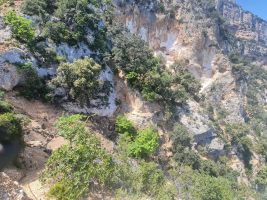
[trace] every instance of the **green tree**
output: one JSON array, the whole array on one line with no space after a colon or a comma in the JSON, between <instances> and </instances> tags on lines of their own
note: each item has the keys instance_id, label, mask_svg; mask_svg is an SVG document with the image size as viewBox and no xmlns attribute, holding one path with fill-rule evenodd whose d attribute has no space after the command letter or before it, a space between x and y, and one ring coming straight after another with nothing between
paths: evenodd
<instances>
[{"instance_id":1,"label":"green tree","mask_svg":"<svg viewBox=\"0 0 267 200\"><path fill-rule=\"evenodd\" d=\"M45 99L47 94L48 94L48 89L45 84L45 81L41 79L38 75L37 71L33 68L32 63L28 62L29 63L18 64L18 67L19 71L24 79L22 86L20 89L20 94L26 98L29 99Z\"/></svg>"},{"instance_id":2,"label":"green tree","mask_svg":"<svg viewBox=\"0 0 267 200\"><path fill-rule=\"evenodd\" d=\"M26 14L31 16L34 15L40 16L43 20L46 16L47 18L49 14L52 14L55 8L54 1L52 0L25 0L23 3L22 7L22 11Z\"/></svg>"},{"instance_id":3,"label":"green tree","mask_svg":"<svg viewBox=\"0 0 267 200\"><path fill-rule=\"evenodd\" d=\"M101 69L101 66L95 62L92 58L86 58L84 59L79 59L72 63L64 63L59 66L57 70L57 77L53 79L53 82L56 86L64 88L67 92L69 98L78 102L82 105L87 105L90 99L91 99L99 93L102 83L98 80Z\"/></svg>"},{"instance_id":4,"label":"green tree","mask_svg":"<svg viewBox=\"0 0 267 200\"><path fill-rule=\"evenodd\" d=\"M5 22L9 25L10 25L13 37L14 37L20 41L25 43L30 44L33 40L35 36L35 33L33 27L30 25L32 24L31 20L27 19L17 15L15 12L16 11L9 11L5 16Z\"/></svg>"},{"instance_id":5,"label":"green tree","mask_svg":"<svg viewBox=\"0 0 267 200\"><path fill-rule=\"evenodd\" d=\"M53 152L52 156L49 158L42 176L43 180L48 182L53 180L53 184L50 189L49 194L59 200L73 200L82 199L90 190L94 183L96 183L100 186L104 187L104 186L108 187L112 183L114 169L114 163L111 156L105 151L101 147L100 141L86 130L85 123L81 121L82 116L77 115L66 117L60 118L57 127L60 134L67 139L70 139L70 145L65 145ZM73 141L73 137L80 138Z\"/></svg>"},{"instance_id":6,"label":"green tree","mask_svg":"<svg viewBox=\"0 0 267 200\"><path fill-rule=\"evenodd\" d=\"M150 199L163 200L161 199L172 200L177 196L177 192L171 183L167 183L167 179L165 178L164 173L156 163L152 162L148 162L141 160L137 165L133 165L129 158L125 156L121 156L116 157L117 165L114 176L117 187L112 187L115 189L116 197L119 199Z\"/></svg>"}]
</instances>

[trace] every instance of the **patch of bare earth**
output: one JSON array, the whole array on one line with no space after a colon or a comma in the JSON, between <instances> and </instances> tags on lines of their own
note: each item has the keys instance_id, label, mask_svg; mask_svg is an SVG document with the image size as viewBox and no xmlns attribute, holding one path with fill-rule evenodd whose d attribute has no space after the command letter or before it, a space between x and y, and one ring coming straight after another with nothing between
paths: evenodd
<instances>
[{"instance_id":1,"label":"patch of bare earth","mask_svg":"<svg viewBox=\"0 0 267 200\"><path fill-rule=\"evenodd\" d=\"M35 100L30 101L20 96L15 92L8 92L5 99L14 107L14 111L25 121L24 130L24 141L26 145L20 156L21 169L14 168L9 168L6 172L11 178L19 182L25 192L31 199L38 200L44 200L48 191L48 187L41 184L40 179L40 175L52 151L57 149L63 145L69 143L63 138L56 135L55 123L59 117L66 113L61 108ZM88 129L100 139L102 147L112 154L114 151L115 145L113 141L115 140L114 133L114 120L106 117L95 117L97 116L88 118ZM105 191L99 191L95 192L91 192L88 199L111 199Z\"/></svg>"},{"instance_id":2,"label":"patch of bare earth","mask_svg":"<svg viewBox=\"0 0 267 200\"><path fill-rule=\"evenodd\" d=\"M62 145L68 143L61 137L56 136L55 131L54 125L58 117L62 115L62 111L58 108L54 106L44 103L40 101L29 101L19 96L14 92L9 92L6 97L7 101L12 104L16 113L19 113L20 117L25 121L24 130L24 137L25 147L19 158L21 166L21 169L14 169L13 171L7 170L7 174L11 177L15 178L23 188L26 194L32 199L37 200L41 200L46 199L45 195L48 189L48 188L43 187L39 179L40 173L43 169L48 158L52 151L58 148ZM21 173L21 176L13 176L17 173Z\"/></svg>"}]
</instances>

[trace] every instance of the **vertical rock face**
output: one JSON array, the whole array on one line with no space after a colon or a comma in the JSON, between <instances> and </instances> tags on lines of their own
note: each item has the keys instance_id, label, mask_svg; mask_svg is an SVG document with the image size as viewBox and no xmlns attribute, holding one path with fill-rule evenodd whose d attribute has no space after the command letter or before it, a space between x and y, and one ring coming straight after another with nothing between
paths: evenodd
<instances>
[{"instance_id":1,"label":"vertical rock face","mask_svg":"<svg viewBox=\"0 0 267 200\"><path fill-rule=\"evenodd\" d=\"M121 20L132 33L139 34L143 39L147 41L152 49L154 49L157 54L162 56L166 61L167 65L171 65L176 60L185 58L191 61L191 70L197 78L205 77L209 78L214 75L213 62L216 58L217 50L216 46L218 46L216 39L216 29L211 18L206 17L209 7L209 3L196 1L197 0L191 0L189 1L172 1L172 3L164 5L166 13L155 11L153 3L137 5L135 4L128 4L125 6L119 6L118 15Z\"/></svg>"},{"instance_id":2,"label":"vertical rock face","mask_svg":"<svg viewBox=\"0 0 267 200\"><path fill-rule=\"evenodd\" d=\"M232 29L232 31L235 31L237 37L241 39L248 40L254 40L255 42L259 42L259 44L263 45L267 45L267 22L253 14L247 11L245 11L238 5L231 1L223 0L225 1L221 1L217 2L217 5L218 9L224 18L229 22L230 26Z\"/></svg>"},{"instance_id":3,"label":"vertical rock face","mask_svg":"<svg viewBox=\"0 0 267 200\"><path fill-rule=\"evenodd\" d=\"M224 18L228 24L228 28L233 35L239 40L239 50L245 55L262 62L266 65L267 61L266 57L267 55L267 22L255 15L247 11L245 11L238 5L234 1L226 0L217 0L216 5L217 3L217 8L220 13Z\"/></svg>"},{"instance_id":4,"label":"vertical rock face","mask_svg":"<svg viewBox=\"0 0 267 200\"><path fill-rule=\"evenodd\" d=\"M157 55L161 56L168 66L180 59L189 59L189 69L202 84L202 93L205 97L205 103L212 106L215 110L215 113L221 113L225 112L227 116L223 119L228 123L244 123L244 94L240 93L232 71L232 65L228 57L230 53L238 53L260 64L267 64L267 22L249 12L244 11L241 7L237 5L235 0L189 0L185 1L181 0L161 1L132 1L128 3L121 0L117 0L117 15L121 22L128 28L130 32L138 35L147 42ZM218 135L211 125L210 119L203 114L205 109L200 105L194 103L190 104L188 113L182 112L180 114L181 121L194 135L194 139L197 144L206 143L211 157L215 157L224 153L224 147L223 142L218 139ZM157 10L158 4L163 5L165 11Z\"/></svg>"},{"instance_id":5,"label":"vertical rock face","mask_svg":"<svg viewBox=\"0 0 267 200\"><path fill-rule=\"evenodd\" d=\"M226 52L237 52L263 64L267 64L267 22L253 14L243 10L240 6L236 4L235 0L221 0L199 1L194 0L184 1L178 0L174 1L160 1L160 5L164 5L165 11L163 12L157 11L158 1L142 3L137 3L133 1L127 4L123 4L117 1L118 9L118 15L131 32L139 34L143 39L147 41L154 50L158 53L163 54L168 64L172 64L174 60L184 57L194 62L195 66L194 73L203 76L199 72L204 73L204 76L210 76L212 70L206 71L212 66L212 61L217 53L221 51ZM214 9L217 9L218 13L223 17L224 22L215 21L218 17ZM224 23L222 28L220 23Z\"/></svg>"}]
</instances>

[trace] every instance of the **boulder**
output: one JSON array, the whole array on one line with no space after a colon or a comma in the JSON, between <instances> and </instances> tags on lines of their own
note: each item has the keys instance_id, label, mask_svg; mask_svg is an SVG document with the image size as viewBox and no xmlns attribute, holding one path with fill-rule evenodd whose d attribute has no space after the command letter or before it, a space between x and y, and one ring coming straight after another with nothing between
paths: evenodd
<instances>
[{"instance_id":1,"label":"boulder","mask_svg":"<svg viewBox=\"0 0 267 200\"><path fill-rule=\"evenodd\" d=\"M13 89L19 82L20 81L20 77L18 72L16 66L7 63L4 63L0 64L0 89L3 89L9 91Z\"/></svg>"}]
</instances>

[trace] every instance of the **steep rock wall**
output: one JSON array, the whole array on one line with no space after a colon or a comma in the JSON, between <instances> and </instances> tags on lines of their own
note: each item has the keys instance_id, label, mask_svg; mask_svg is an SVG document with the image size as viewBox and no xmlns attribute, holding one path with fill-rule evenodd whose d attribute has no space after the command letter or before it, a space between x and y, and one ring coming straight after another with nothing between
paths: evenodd
<instances>
[{"instance_id":1,"label":"steep rock wall","mask_svg":"<svg viewBox=\"0 0 267 200\"><path fill-rule=\"evenodd\" d=\"M236 4L235 1L225 0L216 0L216 6L221 15L223 16L226 21L228 25L228 30L236 37L238 45L237 51L242 54L251 58L265 65L267 64L267 22L255 15L250 12L243 10L242 7Z\"/></svg>"}]
</instances>

